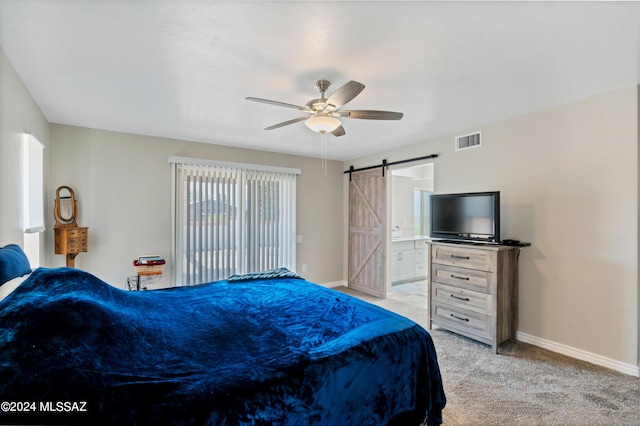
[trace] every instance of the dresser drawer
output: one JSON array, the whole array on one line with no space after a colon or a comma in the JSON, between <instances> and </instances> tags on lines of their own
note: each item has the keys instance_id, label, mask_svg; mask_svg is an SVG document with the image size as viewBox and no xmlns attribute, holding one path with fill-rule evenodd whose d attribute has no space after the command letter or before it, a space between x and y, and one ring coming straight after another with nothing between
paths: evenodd
<instances>
[{"instance_id":1,"label":"dresser drawer","mask_svg":"<svg viewBox=\"0 0 640 426\"><path fill-rule=\"evenodd\" d=\"M67 244L70 245L85 245L86 247L87 241L87 237L82 237L84 238L68 238L67 240Z\"/></svg>"},{"instance_id":2,"label":"dresser drawer","mask_svg":"<svg viewBox=\"0 0 640 426\"><path fill-rule=\"evenodd\" d=\"M71 228L66 230L67 239L68 238L77 238L86 237L87 235L87 228Z\"/></svg>"},{"instance_id":3,"label":"dresser drawer","mask_svg":"<svg viewBox=\"0 0 640 426\"><path fill-rule=\"evenodd\" d=\"M434 283L440 283L470 290L493 294L495 293L495 275L489 272L477 270L461 268L457 267L432 263L432 276L431 278Z\"/></svg>"},{"instance_id":4,"label":"dresser drawer","mask_svg":"<svg viewBox=\"0 0 640 426\"><path fill-rule=\"evenodd\" d=\"M69 254L74 254L83 252L87 252L87 247L88 245L86 237L84 238L71 238L67 240L66 247L66 252Z\"/></svg>"},{"instance_id":5,"label":"dresser drawer","mask_svg":"<svg viewBox=\"0 0 640 426\"><path fill-rule=\"evenodd\" d=\"M451 286L436 283L433 286L433 298L436 303L445 304L481 314L491 316L495 310L495 298L493 295Z\"/></svg>"},{"instance_id":6,"label":"dresser drawer","mask_svg":"<svg viewBox=\"0 0 640 426\"><path fill-rule=\"evenodd\" d=\"M434 245L432 248L432 262L435 263L472 269L476 269L486 271L495 271L494 262L495 256L494 252L478 249L473 249L462 247L446 246Z\"/></svg>"},{"instance_id":7,"label":"dresser drawer","mask_svg":"<svg viewBox=\"0 0 640 426\"><path fill-rule=\"evenodd\" d=\"M466 336L478 339L487 343L491 341L493 333L492 330L492 318L486 315L455 307L435 301L433 305L432 320L435 325L441 325L450 330Z\"/></svg>"}]
</instances>

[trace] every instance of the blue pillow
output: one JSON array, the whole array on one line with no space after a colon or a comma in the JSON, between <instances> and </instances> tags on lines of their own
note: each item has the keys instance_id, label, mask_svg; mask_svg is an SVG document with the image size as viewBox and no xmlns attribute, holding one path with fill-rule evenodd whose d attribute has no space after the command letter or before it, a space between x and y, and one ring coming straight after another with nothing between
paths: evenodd
<instances>
[{"instance_id":1,"label":"blue pillow","mask_svg":"<svg viewBox=\"0 0 640 426\"><path fill-rule=\"evenodd\" d=\"M31 268L27 257L20 246L16 244L10 244L0 248L0 285L1 285L10 280L22 276L31 272Z\"/></svg>"}]
</instances>

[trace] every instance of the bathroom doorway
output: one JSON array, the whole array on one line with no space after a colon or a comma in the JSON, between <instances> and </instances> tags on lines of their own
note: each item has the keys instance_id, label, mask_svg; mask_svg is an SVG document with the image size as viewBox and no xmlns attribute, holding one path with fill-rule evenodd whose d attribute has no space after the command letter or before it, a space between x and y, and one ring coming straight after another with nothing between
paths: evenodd
<instances>
[{"instance_id":1,"label":"bathroom doorway","mask_svg":"<svg viewBox=\"0 0 640 426\"><path fill-rule=\"evenodd\" d=\"M387 295L396 292L403 292L424 291L428 284L428 260L429 252L428 239L430 232L430 197L434 190L434 163L423 164L389 170L391 179L388 198L388 228L390 232L387 239L389 243L387 253Z\"/></svg>"}]
</instances>

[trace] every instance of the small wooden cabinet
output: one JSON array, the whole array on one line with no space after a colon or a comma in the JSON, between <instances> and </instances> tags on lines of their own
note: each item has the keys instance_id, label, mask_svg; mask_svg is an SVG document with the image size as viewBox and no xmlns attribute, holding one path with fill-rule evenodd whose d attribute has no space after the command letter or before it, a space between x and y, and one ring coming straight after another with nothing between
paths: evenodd
<instances>
[{"instance_id":1,"label":"small wooden cabinet","mask_svg":"<svg viewBox=\"0 0 640 426\"><path fill-rule=\"evenodd\" d=\"M499 245L436 243L432 242L430 260L430 328L434 325L490 345L496 354L501 343L507 340L514 342L517 328L517 288L518 272L517 261L520 247Z\"/></svg>"},{"instance_id":2,"label":"small wooden cabinet","mask_svg":"<svg viewBox=\"0 0 640 426\"><path fill-rule=\"evenodd\" d=\"M74 267L74 259L77 254L88 251L88 227L59 227L54 229L55 254L67 254L67 267Z\"/></svg>"}]
</instances>

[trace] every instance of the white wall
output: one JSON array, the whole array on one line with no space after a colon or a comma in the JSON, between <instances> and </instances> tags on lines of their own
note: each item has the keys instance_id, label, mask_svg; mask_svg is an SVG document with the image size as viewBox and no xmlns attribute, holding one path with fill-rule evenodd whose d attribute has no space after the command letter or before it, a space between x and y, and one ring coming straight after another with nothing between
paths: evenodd
<instances>
[{"instance_id":1,"label":"white wall","mask_svg":"<svg viewBox=\"0 0 640 426\"><path fill-rule=\"evenodd\" d=\"M50 192L54 193L58 186L67 185L74 189L79 209L78 225L89 227L89 249L75 258L76 267L89 271L115 286L123 287L127 277L134 274L132 262L138 255L153 253L171 259L171 167L167 160L171 155L298 168L302 170L297 182L297 234L303 236L303 242L297 245L297 271L310 281L322 283L342 280L342 194L339 189L342 181L341 162L330 161L327 176L322 173L321 160L317 159L216 145L104 131L55 124L51 124ZM173 269L169 261L162 279L155 287L171 286ZM48 250L49 264L53 266L64 265L65 256L53 254L53 250ZM307 272L302 271L302 264L307 264ZM48 237L52 242L53 234L49 231ZM49 214L48 220L53 223L53 217Z\"/></svg>"},{"instance_id":2,"label":"white wall","mask_svg":"<svg viewBox=\"0 0 640 426\"><path fill-rule=\"evenodd\" d=\"M49 132L48 123L4 52L0 47L0 199L0 246L13 243L23 246L22 209L21 151L22 137L25 132L31 134L44 144L45 182L45 192L47 185ZM45 243L42 237L40 258L44 259Z\"/></svg>"},{"instance_id":3,"label":"white wall","mask_svg":"<svg viewBox=\"0 0 640 426\"><path fill-rule=\"evenodd\" d=\"M408 179L391 176L391 223L392 229L399 229L399 236L410 236L414 235L414 196L413 181Z\"/></svg>"},{"instance_id":4,"label":"white wall","mask_svg":"<svg viewBox=\"0 0 640 426\"><path fill-rule=\"evenodd\" d=\"M638 88L634 86L554 108L471 129L376 155L345 162L345 170L352 164L355 168L379 164L383 158L390 162L432 154L440 155L435 161L435 193L500 190L502 205L501 238L513 238L531 242L532 246L522 250L520 259L519 332L532 337L589 353L634 367L638 364ZM477 130L483 131L483 147L459 152L454 151L454 136Z\"/></svg>"}]
</instances>

